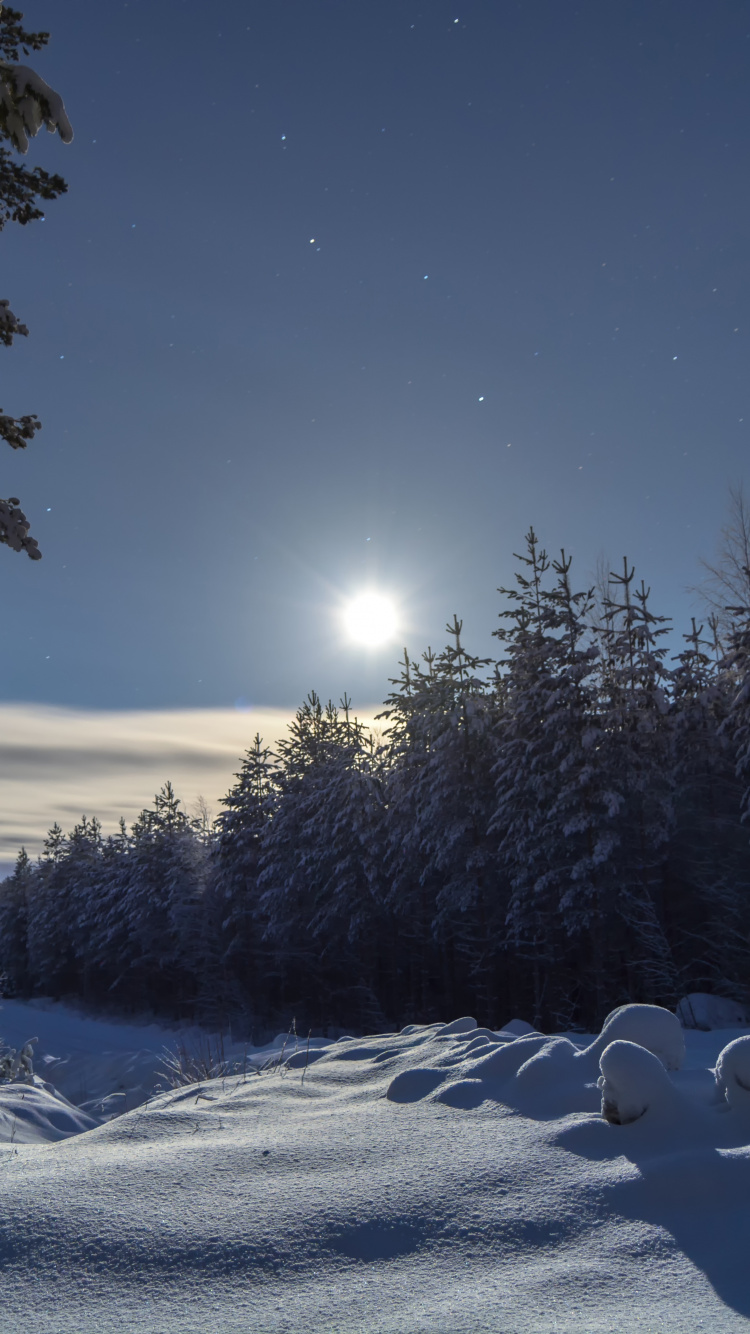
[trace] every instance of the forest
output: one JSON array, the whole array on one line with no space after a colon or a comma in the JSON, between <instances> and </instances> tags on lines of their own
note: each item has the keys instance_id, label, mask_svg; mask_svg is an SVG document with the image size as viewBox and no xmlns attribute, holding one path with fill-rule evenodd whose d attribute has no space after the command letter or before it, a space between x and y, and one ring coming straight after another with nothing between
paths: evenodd
<instances>
[{"instance_id":1,"label":"forest","mask_svg":"<svg viewBox=\"0 0 750 1334\"><path fill-rule=\"evenodd\" d=\"M168 782L132 826L105 838L97 819L84 817L68 835L54 825L35 864L22 849L13 874L0 885L0 965L5 995L73 997L87 1005L260 1030L294 1020L297 1029L374 1031L468 1013L494 1027L516 1014L545 1029L597 1028L608 1010L630 1000L673 1006L682 994L701 990L747 1000L750 953L750 670L750 609L721 604L734 585L725 579L705 624L693 622L677 652L668 619L652 611L650 593L626 561L592 588L575 591L570 557L549 558L531 529L511 588L502 589L495 660L470 654L455 616L442 651L404 657L373 733L358 721L346 696L337 707L310 693L274 753L257 736L214 823L189 816ZM750 572L739 560L739 588Z\"/></svg>"}]
</instances>

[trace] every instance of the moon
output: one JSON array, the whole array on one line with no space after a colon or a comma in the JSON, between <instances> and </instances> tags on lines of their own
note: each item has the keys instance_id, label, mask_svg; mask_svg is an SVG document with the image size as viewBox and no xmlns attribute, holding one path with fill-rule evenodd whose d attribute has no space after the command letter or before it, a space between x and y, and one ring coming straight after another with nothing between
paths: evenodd
<instances>
[{"instance_id":1,"label":"moon","mask_svg":"<svg viewBox=\"0 0 750 1334\"><path fill-rule=\"evenodd\" d=\"M390 598L374 590L365 590L354 597L345 606L343 612L343 622L348 638L353 642L368 647L377 648L392 640L397 629L398 621L395 605Z\"/></svg>"}]
</instances>

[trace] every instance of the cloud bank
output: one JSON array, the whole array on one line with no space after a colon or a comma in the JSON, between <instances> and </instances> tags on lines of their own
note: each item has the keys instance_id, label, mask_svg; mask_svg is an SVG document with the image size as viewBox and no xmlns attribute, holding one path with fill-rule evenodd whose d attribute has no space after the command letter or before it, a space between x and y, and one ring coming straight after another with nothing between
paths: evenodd
<instances>
[{"instance_id":1,"label":"cloud bank","mask_svg":"<svg viewBox=\"0 0 750 1334\"><path fill-rule=\"evenodd\" d=\"M284 735L293 713L279 709L223 709L122 712L83 711L23 704L1 704L0 709L0 877L10 870L21 845L32 855L39 854L46 832L56 820L67 833L83 814L100 818L106 832L113 832L121 815L130 823L169 778L187 810L203 795L213 815L219 811L218 799L227 792L241 759L258 731L271 747Z\"/></svg>"}]
</instances>

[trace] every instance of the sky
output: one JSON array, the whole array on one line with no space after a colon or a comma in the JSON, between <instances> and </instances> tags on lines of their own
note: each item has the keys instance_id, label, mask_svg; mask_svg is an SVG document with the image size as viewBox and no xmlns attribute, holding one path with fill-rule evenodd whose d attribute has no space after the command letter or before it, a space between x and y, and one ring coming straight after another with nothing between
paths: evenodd
<instances>
[{"instance_id":1,"label":"sky","mask_svg":"<svg viewBox=\"0 0 750 1334\"><path fill-rule=\"evenodd\" d=\"M0 552L5 651L0 660L0 705L94 713L294 709L311 688L336 701L346 689L362 712L383 699L401 651L443 646L445 621L458 613L468 647L485 654L529 524L551 553L572 551L580 585L588 585L598 560L630 558L653 591L653 608L687 629L702 557L713 555L730 485L745 476L750 409L748 378L750 4L685 0L544 0L411 3L407 0L223 0L28 2L26 24L51 30L50 47L29 61L63 95L76 135L69 148L43 134L26 159L66 175L70 193L49 205L45 222L3 231L3 293L31 333L2 354L4 411L39 413L44 427L26 452L0 454L0 495L19 495L45 559ZM350 643L341 630L341 604L366 587L393 597L399 614L395 638L377 651Z\"/></svg>"}]
</instances>

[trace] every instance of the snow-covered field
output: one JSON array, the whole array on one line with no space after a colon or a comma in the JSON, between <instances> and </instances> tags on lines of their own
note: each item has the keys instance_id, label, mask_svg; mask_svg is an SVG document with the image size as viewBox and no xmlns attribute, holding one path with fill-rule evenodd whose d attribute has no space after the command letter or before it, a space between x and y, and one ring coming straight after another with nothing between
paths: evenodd
<instances>
[{"instance_id":1,"label":"snow-covered field","mask_svg":"<svg viewBox=\"0 0 750 1334\"><path fill-rule=\"evenodd\" d=\"M13 1045L38 1034L35 1068L51 1087L16 1085L0 1088L0 1249L4 1272L2 1331L125 1331L501 1331L747 1331L750 1281L746 1256L750 1224L750 1037L728 1050L713 1075L719 1054L748 1030L682 1033L673 1015L619 1011L599 1039L549 1040L518 1023L496 1034L469 1021L302 1047L281 1066L279 1044L242 1054L245 1073L157 1094L125 1114L96 1125L111 1109L105 1091L141 1098L153 1087L167 1031L84 1020L58 1006L36 1007L6 1001L0 1012L0 1032ZM60 1100L52 1087L88 1105L91 1117Z\"/></svg>"}]
</instances>

